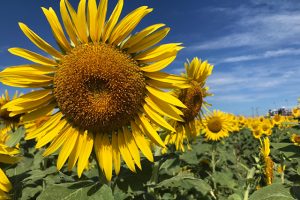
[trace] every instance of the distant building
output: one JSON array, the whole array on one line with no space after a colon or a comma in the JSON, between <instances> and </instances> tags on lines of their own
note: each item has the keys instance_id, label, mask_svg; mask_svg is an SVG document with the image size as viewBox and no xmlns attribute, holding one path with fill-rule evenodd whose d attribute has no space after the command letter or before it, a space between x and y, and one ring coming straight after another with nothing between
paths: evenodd
<instances>
[{"instance_id":1,"label":"distant building","mask_svg":"<svg viewBox=\"0 0 300 200\"><path fill-rule=\"evenodd\" d=\"M269 112L269 116L273 116L277 114L284 116L291 116L292 114L292 110L288 108L282 107L283 108L273 109L269 109L268 114Z\"/></svg>"}]
</instances>

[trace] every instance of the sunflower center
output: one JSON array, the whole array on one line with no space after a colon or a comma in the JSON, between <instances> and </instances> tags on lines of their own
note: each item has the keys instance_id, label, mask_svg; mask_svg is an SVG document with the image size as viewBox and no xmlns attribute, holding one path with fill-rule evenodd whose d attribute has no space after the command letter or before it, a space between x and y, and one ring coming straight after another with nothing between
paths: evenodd
<instances>
[{"instance_id":1,"label":"sunflower center","mask_svg":"<svg viewBox=\"0 0 300 200\"><path fill-rule=\"evenodd\" d=\"M214 119L209 120L207 126L210 131L214 133L217 133L221 131L222 129L222 124L220 120L221 119L216 118L212 118Z\"/></svg>"},{"instance_id":2,"label":"sunflower center","mask_svg":"<svg viewBox=\"0 0 300 200\"><path fill-rule=\"evenodd\" d=\"M142 72L139 68L138 63L127 54L109 45L102 43L97 44L85 44L75 48L61 60L54 78L54 94L61 112L65 115L67 119L75 125L82 129L89 130L95 132L110 132L120 128L129 123L131 119L135 117L143 101L145 94L145 89L146 83Z\"/></svg>"},{"instance_id":3,"label":"sunflower center","mask_svg":"<svg viewBox=\"0 0 300 200\"><path fill-rule=\"evenodd\" d=\"M184 117L185 122L188 122L194 120L196 116L197 116L201 109L203 101L202 91L200 86L196 81L192 81L191 83L191 87L182 91L179 95L179 100L180 100L185 104L187 108L181 109L184 115L183 119Z\"/></svg>"},{"instance_id":4,"label":"sunflower center","mask_svg":"<svg viewBox=\"0 0 300 200\"><path fill-rule=\"evenodd\" d=\"M294 141L297 143L300 143L300 136L298 135L294 137Z\"/></svg>"}]
</instances>

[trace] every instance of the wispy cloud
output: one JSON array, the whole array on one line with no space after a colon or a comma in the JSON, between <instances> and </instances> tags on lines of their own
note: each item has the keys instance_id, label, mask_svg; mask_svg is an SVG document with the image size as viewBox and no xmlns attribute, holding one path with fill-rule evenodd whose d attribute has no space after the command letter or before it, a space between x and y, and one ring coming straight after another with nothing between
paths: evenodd
<instances>
[{"instance_id":1,"label":"wispy cloud","mask_svg":"<svg viewBox=\"0 0 300 200\"><path fill-rule=\"evenodd\" d=\"M274 13L267 12L258 12L254 9L250 7L243 7L238 11L233 11L232 15L234 15L237 20L232 22L228 26L229 31L222 36L205 42L190 46L190 49L195 51L198 50L207 50L227 48L246 47L266 47L282 45L289 43L299 44L298 40L300 33L300 16L299 12L289 11L282 10ZM222 12L227 12L227 9L218 9Z\"/></svg>"},{"instance_id":2,"label":"wispy cloud","mask_svg":"<svg viewBox=\"0 0 300 200\"><path fill-rule=\"evenodd\" d=\"M273 50L267 51L261 54L254 54L238 56L229 57L222 60L217 63L226 63L241 62L255 60L272 58L276 57L285 56L289 56L300 55L300 49L296 48L283 48L285 49Z\"/></svg>"}]
</instances>

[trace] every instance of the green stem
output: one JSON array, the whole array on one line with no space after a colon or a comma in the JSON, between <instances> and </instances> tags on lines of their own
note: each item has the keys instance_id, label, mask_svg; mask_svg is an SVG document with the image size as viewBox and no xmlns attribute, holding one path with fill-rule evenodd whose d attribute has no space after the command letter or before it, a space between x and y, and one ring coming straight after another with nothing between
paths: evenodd
<instances>
[{"instance_id":1,"label":"green stem","mask_svg":"<svg viewBox=\"0 0 300 200\"><path fill-rule=\"evenodd\" d=\"M214 179L214 175L216 171L215 167L216 169L216 143L213 143L212 146L211 157L212 171L212 175L213 189L216 190L217 188L217 187L216 183Z\"/></svg>"},{"instance_id":2,"label":"green stem","mask_svg":"<svg viewBox=\"0 0 300 200\"><path fill-rule=\"evenodd\" d=\"M155 184L159 183L158 182L158 178L160 163L160 161L155 161L153 166L151 180L150 178L150 183Z\"/></svg>"},{"instance_id":3,"label":"green stem","mask_svg":"<svg viewBox=\"0 0 300 200\"><path fill-rule=\"evenodd\" d=\"M247 186L247 187L244 193L244 200L248 200L249 197L249 193L251 188L251 178L252 180L255 174L255 167L251 168L249 171L248 169L247 177L247 181L246 179L247 183L246 182Z\"/></svg>"}]
</instances>

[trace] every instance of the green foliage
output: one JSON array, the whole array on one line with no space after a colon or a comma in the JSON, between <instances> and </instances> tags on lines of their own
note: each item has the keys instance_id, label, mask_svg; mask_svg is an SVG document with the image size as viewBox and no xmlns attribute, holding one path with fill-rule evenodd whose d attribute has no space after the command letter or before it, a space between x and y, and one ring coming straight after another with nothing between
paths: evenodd
<instances>
[{"instance_id":1,"label":"green foliage","mask_svg":"<svg viewBox=\"0 0 300 200\"><path fill-rule=\"evenodd\" d=\"M299 129L295 128L287 130L275 130L270 138L272 142L271 157L275 164L273 185L266 186L263 173L264 165L259 154L260 141L253 138L249 130L245 129L238 133L234 133L216 144L215 161L215 172L213 172L212 153L212 144L200 137L190 145L192 149L183 153L174 151L168 153L164 155L156 154L154 164L143 158L141 159L143 170L133 173L123 164L119 176L115 176L109 184L104 181L103 175L99 174L96 163L92 159L89 168L79 180L75 170L68 172L64 167L61 171L57 171L56 166L57 154L43 159L42 153L45 149L35 150L33 141L27 142L20 139L24 136L24 129L21 128L12 133L8 144L13 146L19 142L23 157L18 164L11 166L5 165L1 166L5 170L13 185L11 195L13 199L31 200L35 199L42 200L57 200L61 199L70 200L100 199L107 200L114 199L119 200L142 199L186 199L191 200L195 199L214 200L240 200L247 196L252 200L281 199L279 200L299 199L300 183L300 148L289 141L290 133L300 133ZM285 174L277 173L277 168L282 165L286 166Z\"/></svg>"}]
</instances>

